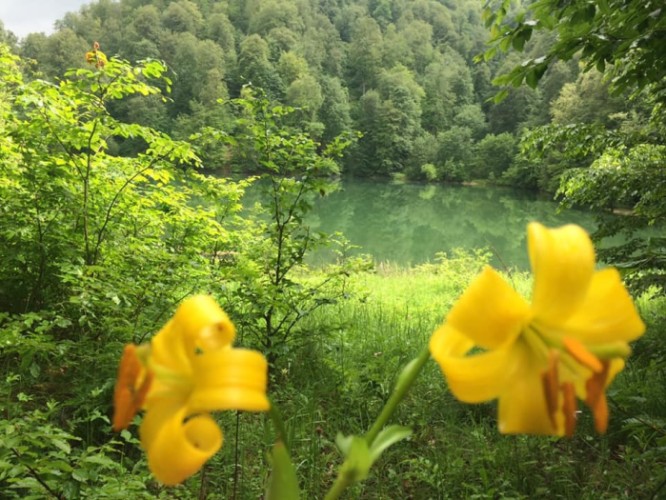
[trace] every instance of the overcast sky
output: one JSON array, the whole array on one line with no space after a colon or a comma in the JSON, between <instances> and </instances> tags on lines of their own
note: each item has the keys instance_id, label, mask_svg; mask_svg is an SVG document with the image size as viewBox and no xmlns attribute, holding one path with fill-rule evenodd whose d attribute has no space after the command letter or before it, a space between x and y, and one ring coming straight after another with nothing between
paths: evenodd
<instances>
[{"instance_id":1,"label":"overcast sky","mask_svg":"<svg viewBox=\"0 0 666 500\"><path fill-rule=\"evenodd\" d=\"M20 38L32 32L44 32L48 34L52 32L55 21L62 18L66 12L77 12L81 6L87 3L91 3L91 0L0 0L0 17L6 29L11 31Z\"/></svg>"}]
</instances>

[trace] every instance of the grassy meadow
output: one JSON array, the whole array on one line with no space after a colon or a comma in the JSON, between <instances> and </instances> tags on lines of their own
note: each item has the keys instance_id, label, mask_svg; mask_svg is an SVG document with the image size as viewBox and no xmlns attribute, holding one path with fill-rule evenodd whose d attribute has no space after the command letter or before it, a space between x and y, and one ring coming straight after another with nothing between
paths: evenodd
<instances>
[{"instance_id":1,"label":"grassy meadow","mask_svg":"<svg viewBox=\"0 0 666 500\"><path fill-rule=\"evenodd\" d=\"M589 410L581 404L577 433L573 439L501 435L497 429L495 404L466 405L456 401L449 392L436 364L430 361L395 416L394 422L413 428L412 438L391 448L373 468L367 481L350 489L346 498L373 499L515 498L661 498L666 492L666 377L664 361L664 297L644 294L638 301L642 317L648 324L647 334L636 343L634 355L608 391L611 417L607 435L595 436ZM488 258L482 251L473 255L458 253L436 263L408 269L379 264L374 271L353 276L350 299L317 311L302 326L308 331L307 340L282 359L281 368L272 375L271 396L283 414L304 498L322 498L335 476L341 458L335 444L336 432L361 434L368 429L388 397L402 367L419 353L456 299ZM261 498L268 475L263 454L275 439L269 421L263 416L223 414L226 443L222 452L208 465L204 475L179 488L184 498L199 494L207 498ZM526 273L508 273L507 277L522 294L529 296L530 276Z\"/></svg>"},{"instance_id":2,"label":"grassy meadow","mask_svg":"<svg viewBox=\"0 0 666 500\"><path fill-rule=\"evenodd\" d=\"M595 434L588 409L582 406L576 435L571 439L501 435L497 429L495 404L465 405L453 399L436 364L430 360L391 421L412 428L412 437L389 448L373 467L367 480L351 488L344 498L373 499L522 498L663 498L666 493L666 350L664 342L666 298L658 293L643 293L636 301L649 330L635 345L627 367L608 390L611 415L609 430L603 437ZM362 434L369 428L389 396L401 369L421 351L449 309L490 256L481 251L474 253L456 252L433 263L409 269L380 264L349 277L347 298L318 309L303 321L297 343L289 344L270 373L270 397L282 415L303 498L318 499L330 488L342 459L335 443L336 434ZM8 377L4 397L11 401L0 420L0 430L10 452L0 464L0 480L5 480L7 498L81 498L262 499L271 473L267 455L277 436L267 415L231 412L215 413L226 438L222 449L194 476L176 488L160 486L151 476L134 425L109 439L109 416L101 402L108 401L113 381L109 380L72 409L53 400L45 405L33 399L21 379ZM530 296L530 274L505 271L505 275L524 296ZM95 355L104 374L111 369L117 345L104 358L103 349ZM316 269L299 275L304 282L318 279ZM29 464L30 469L20 469L16 461Z\"/></svg>"}]
</instances>

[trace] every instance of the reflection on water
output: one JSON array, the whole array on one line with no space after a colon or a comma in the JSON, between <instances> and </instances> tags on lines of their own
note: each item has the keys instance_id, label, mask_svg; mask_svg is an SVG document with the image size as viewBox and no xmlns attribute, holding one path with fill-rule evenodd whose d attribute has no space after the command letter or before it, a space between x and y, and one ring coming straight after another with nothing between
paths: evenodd
<instances>
[{"instance_id":1,"label":"reflection on water","mask_svg":"<svg viewBox=\"0 0 666 500\"><path fill-rule=\"evenodd\" d=\"M341 231L353 244L361 247L359 252L371 254L377 261L391 261L402 265L417 264L434 259L436 252L449 252L454 248L488 248L494 255L493 265L528 268L528 260L525 242L526 224L531 221L538 221L550 227L572 222L580 225L589 231L595 230L594 214L570 209L557 214L557 204L552 201L538 199L528 194L500 188L382 183L356 180L345 180L339 185L339 189L318 200L308 222L312 229L330 233ZM314 260L320 262L327 256L320 255Z\"/></svg>"}]
</instances>

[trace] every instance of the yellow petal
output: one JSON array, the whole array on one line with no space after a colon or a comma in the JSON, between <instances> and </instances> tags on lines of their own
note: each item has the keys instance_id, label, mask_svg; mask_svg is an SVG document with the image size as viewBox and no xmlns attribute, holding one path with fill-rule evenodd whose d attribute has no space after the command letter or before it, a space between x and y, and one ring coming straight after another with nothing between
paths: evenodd
<instances>
[{"instance_id":1,"label":"yellow petal","mask_svg":"<svg viewBox=\"0 0 666 500\"><path fill-rule=\"evenodd\" d=\"M589 289L580 306L579 310L562 325L565 334L576 338L586 344L605 344L618 341L627 342L640 337L644 332L645 326L638 314L630 296L622 283L621 278L617 270L610 268L594 273Z\"/></svg>"},{"instance_id":2,"label":"yellow petal","mask_svg":"<svg viewBox=\"0 0 666 500\"><path fill-rule=\"evenodd\" d=\"M586 294L594 272L595 258L593 245L587 233L580 226L568 225L555 229L549 229L536 222L528 224L528 245L530 260L534 276L534 284L532 302L533 312L540 322L550 325L556 325L565 320L578 309Z\"/></svg>"},{"instance_id":3,"label":"yellow petal","mask_svg":"<svg viewBox=\"0 0 666 500\"><path fill-rule=\"evenodd\" d=\"M429 348L432 356L436 359L451 356L461 356L465 354L474 347L474 342L453 328L447 323L443 323L433 334L429 342Z\"/></svg>"},{"instance_id":4,"label":"yellow petal","mask_svg":"<svg viewBox=\"0 0 666 500\"><path fill-rule=\"evenodd\" d=\"M212 297L205 295L195 295L182 302L178 308L173 318L173 330L182 336L192 350L199 349L205 351L218 349L231 344L235 336L235 327L226 314L219 306Z\"/></svg>"},{"instance_id":5,"label":"yellow petal","mask_svg":"<svg viewBox=\"0 0 666 500\"><path fill-rule=\"evenodd\" d=\"M162 430L172 419L177 418L183 419L186 413L186 408L181 402L167 399L159 399L153 402L149 401L139 429L139 434L141 443L144 449L148 451Z\"/></svg>"},{"instance_id":6,"label":"yellow petal","mask_svg":"<svg viewBox=\"0 0 666 500\"><path fill-rule=\"evenodd\" d=\"M610 359L610 363L608 371L608 376L606 380L605 387L607 388L612 382L618 373L624 369L625 363L623 359L620 358Z\"/></svg>"},{"instance_id":7,"label":"yellow petal","mask_svg":"<svg viewBox=\"0 0 666 500\"><path fill-rule=\"evenodd\" d=\"M512 348L507 348L464 357L448 356L441 356L433 354L447 380L450 389L454 396L463 402L476 403L487 401L497 398L504 390L508 380L512 377L514 363L512 359Z\"/></svg>"},{"instance_id":8,"label":"yellow petal","mask_svg":"<svg viewBox=\"0 0 666 500\"><path fill-rule=\"evenodd\" d=\"M181 377L191 377L191 368L190 357L187 346L179 331L173 329L173 320L170 320L151 340L151 352L149 360L149 365L155 369L156 373L159 372L158 366L163 370L167 370L173 373L180 374Z\"/></svg>"},{"instance_id":9,"label":"yellow petal","mask_svg":"<svg viewBox=\"0 0 666 500\"><path fill-rule=\"evenodd\" d=\"M198 471L206 461L220 449L223 439L221 431L213 419L208 415L201 415L193 417L184 422L185 414L183 410L171 414L168 419L162 419L158 428L153 430L151 440L147 442L146 451L149 467L154 476L165 485L177 485Z\"/></svg>"},{"instance_id":10,"label":"yellow petal","mask_svg":"<svg viewBox=\"0 0 666 500\"><path fill-rule=\"evenodd\" d=\"M517 342L513 348L511 358L512 366L508 368L512 374L511 379L505 382L502 393L499 398L498 411L499 429L501 433L510 434L562 435L564 431L561 412L559 411L554 415L549 414L542 378L542 374L546 366L536 362L527 346L522 342Z\"/></svg>"},{"instance_id":11,"label":"yellow petal","mask_svg":"<svg viewBox=\"0 0 666 500\"><path fill-rule=\"evenodd\" d=\"M252 350L233 348L227 348L216 351L204 353L194 359L194 371L193 378L195 386L188 404L191 412L197 412L232 409L250 411L266 411L270 407L266 395L268 366L265 358L261 353Z\"/></svg>"},{"instance_id":12,"label":"yellow petal","mask_svg":"<svg viewBox=\"0 0 666 500\"><path fill-rule=\"evenodd\" d=\"M173 317L151 341L151 363L156 366L160 366L185 378L191 377L193 359L203 352L211 351L229 346L235 337L235 327L226 314L210 296L198 295L189 298L182 302Z\"/></svg>"},{"instance_id":13,"label":"yellow petal","mask_svg":"<svg viewBox=\"0 0 666 500\"><path fill-rule=\"evenodd\" d=\"M486 349L494 349L508 342L512 342L519 334L521 329L531 319L530 308L526 301L506 283L494 269L486 267L482 272L470 285L453 307L447 317L447 323L479 346Z\"/></svg>"}]
</instances>

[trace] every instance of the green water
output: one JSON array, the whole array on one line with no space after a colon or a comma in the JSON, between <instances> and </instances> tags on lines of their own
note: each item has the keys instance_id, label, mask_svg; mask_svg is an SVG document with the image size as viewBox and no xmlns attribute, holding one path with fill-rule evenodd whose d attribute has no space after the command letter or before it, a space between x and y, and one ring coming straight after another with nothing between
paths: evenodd
<instances>
[{"instance_id":1,"label":"green water","mask_svg":"<svg viewBox=\"0 0 666 500\"><path fill-rule=\"evenodd\" d=\"M434 259L437 252L448 252L457 247L466 249L487 248L493 253L493 266L528 268L528 260L525 242L526 224L531 221L538 221L551 227L574 222L590 231L596 228L594 215L588 212L575 210L557 211L557 203L512 190L493 187L482 187L400 184L353 180L345 180L340 183L339 189L318 200L314 212L307 218L311 228L329 233L340 231L354 244L361 247L358 252L371 254L377 262L388 261L403 265L419 264ZM314 262L318 263L327 258L325 254L314 257Z\"/></svg>"}]
</instances>

